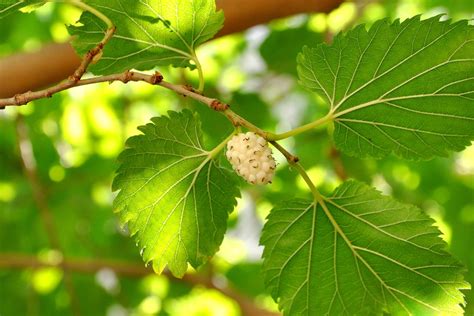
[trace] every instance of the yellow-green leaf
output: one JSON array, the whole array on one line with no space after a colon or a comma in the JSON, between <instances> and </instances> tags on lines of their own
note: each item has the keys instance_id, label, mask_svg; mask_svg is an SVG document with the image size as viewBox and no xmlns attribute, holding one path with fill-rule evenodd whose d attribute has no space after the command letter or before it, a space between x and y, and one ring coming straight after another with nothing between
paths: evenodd
<instances>
[{"instance_id":1,"label":"yellow-green leaf","mask_svg":"<svg viewBox=\"0 0 474 316\"><path fill-rule=\"evenodd\" d=\"M195 268L202 264L217 251L223 239L228 215L234 208L239 191L235 177L230 171L221 167L210 152L206 151L202 145L202 133L198 116L189 111L178 112L169 112L169 117L164 116L153 118L151 123L139 128L143 134L131 137L126 144L128 148L119 157L120 167L114 180L113 190L120 190L114 202L114 209L118 213L122 224L126 224L141 250L143 258L147 263L151 261L155 270L159 273L167 266L174 275L180 277L186 272L189 263Z\"/></svg>"}]
</instances>

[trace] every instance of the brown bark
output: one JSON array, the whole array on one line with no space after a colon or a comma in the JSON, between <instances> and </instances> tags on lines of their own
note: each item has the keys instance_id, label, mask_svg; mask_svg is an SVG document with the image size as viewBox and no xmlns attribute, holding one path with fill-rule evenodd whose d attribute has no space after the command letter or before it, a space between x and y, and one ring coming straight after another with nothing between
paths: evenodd
<instances>
[{"instance_id":1,"label":"brown bark","mask_svg":"<svg viewBox=\"0 0 474 316\"><path fill-rule=\"evenodd\" d=\"M81 60L76 54L69 43L47 45L37 52L18 54L0 59L0 98L12 97L16 94L43 88L67 78L79 67ZM252 26L267 22L274 19L305 12L328 12L340 5L344 0L217 0L217 6L224 11L226 19L223 29L219 32L218 36L239 32Z\"/></svg>"},{"instance_id":2,"label":"brown bark","mask_svg":"<svg viewBox=\"0 0 474 316\"><path fill-rule=\"evenodd\" d=\"M311 12L328 12L339 6L344 1L340 0L217 0L217 6L223 9L225 16L225 24L219 35L225 35L241 31L256 25L266 23L274 19L280 18L296 14Z\"/></svg>"},{"instance_id":3,"label":"brown bark","mask_svg":"<svg viewBox=\"0 0 474 316\"><path fill-rule=\"evenodd\" d=\"M0 98L10 97L18 93L39 89L62 80L73 73L77 69L80 64L81 60L76 54L72 47L68 43L56 44L45 45L41 50L31 53L22 53L13 55L0 60Z\"/></svg>"}]
</instances>

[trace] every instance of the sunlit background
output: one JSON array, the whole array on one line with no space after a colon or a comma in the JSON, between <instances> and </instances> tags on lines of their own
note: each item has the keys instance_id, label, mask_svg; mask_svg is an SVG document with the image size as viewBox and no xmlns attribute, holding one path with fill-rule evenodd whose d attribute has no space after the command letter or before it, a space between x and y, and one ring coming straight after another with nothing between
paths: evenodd
<instances>
[{"instance_id":1,"label":"sunlit background","mask_svg":"<svg viewBox=\"0 0 474 316\"><path fill-rule=\"evenodd\" d=\"M41 262L54 264L68 258L111 260L142 265L138 249L119 226L111 208L113 196L110 189L118 155L127 137L138 133L136 126L146 124L151 117L165 114L167 110L194 109L200 113L208 147L223 139L233 127L219 115L201 105L163 89L142 83L115 83L76 88L20 108L8 108L0 113L0 254L20 254L34 256ZM398 1L347 2L329 14L300 15L255 27L243 33L216 39L199 49L198 54L205 70L206 94L216 96L232 105L232 109L264 129L282 132L324 115L327 110L321 99L297 85L295 57L302 46L330 40L334 34L361 23L370 24L383 17L404 19L419 14L428 17L445 13L455 20L474 17L472 1L406 0ZM402 201L419 206L436 220L453 254L468 267L467 280L474 284L474 146L448 157L421 162L408 162L392 157L381 160L351 158L336 152L326 130L316 130L283 142L301 160L315 183L325 193L331 192L345 175L361 180ZM118 275L112 269L102 269L95 273L70 273L74 291L68 289L65 272L59 266L34 268L0 268L0 315L73 315L75 300L82 315L240 315L239 305L232 299L216 290L170 279L165 276ZM276 180L268 187L243 186L242 197L231 216L225 240L215 258L198 272L253 299L257 306L276 311L276 305L264 289L260 271L261 248L258 242L263 221L274 203L292 197L307 197L309 193L304 183L286 164L282 156L276 156L279 163ZM69 37L64 25L74 23L81 12L68 6L49 4L31 14L11 15L0 21L0 58L21 51L34 51L46 42L66 42ZM63 253L53 250L49 244L41 208L51 211ZM197 82L197 73L178 69L160 69L168 81L176 83ZM467 293L468 303L466 315L474 315L474 295ZM25 175L24 165L37 173L37 182ZM34 198L36 189L47 198L43 205Z\"/></svg>"}]
</instances>

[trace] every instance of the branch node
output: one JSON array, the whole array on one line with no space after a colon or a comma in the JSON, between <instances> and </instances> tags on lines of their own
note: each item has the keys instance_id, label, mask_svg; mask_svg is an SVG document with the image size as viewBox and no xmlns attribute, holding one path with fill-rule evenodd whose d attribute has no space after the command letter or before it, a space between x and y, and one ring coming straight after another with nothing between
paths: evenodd
<instances>
[{"instance_id":1,"label":"branch node","mask_svg":"<svg viewBox=\"0 0 474 316\"><path fill-rule=\"evenodd\" d=\"M24 94L17 94L14 96L15 104L19 106L24 105L28 103L28 98L26 96L27 93L22 93ZM29 92L31 92L30 90Z\"/></svg>"},{"instance_id":2,"label":"branch node","mask_svg":"<svg viewBox=\"0 0 474 316\"><path fill-rule=\"evenodd\" d=\"M295 156L296 155L291 155L289 158L292 164L295 164L299 162L299 157Z\"/></svg>"},{"instance_id":3,"label":"branch node","mask_svg":"<svg viewBox=\"0 0 474 316\"><path fill-rule=\"evenodd\" d=\"M104 47L104 42L100 42L93 48L88 51L84 57L83 61L80 67L69 77L69 81L75 84L81 79L86 70L88 65L93 61L95 56L102 52L102 50Z\"/></svg>"},{"instance_id":4,"label":"branch node","mask_svg":"<svg viewBox=\"0 0 474 316\"><path fill-rule=\"evenodd\" d=\"M75 73L68 77L69 83L70 81L72 85L74 85L81 79L82 75L81 73L76 71Z\"/></svg>"},{"instance_id":5,"label":"branch node","mask_svg":"<svg viewBox=\"0 0 474 316\"><path fill-rule=\"evenodd\" d=\"M195 89L195 88L188 84L184 85L183 84L183 88L191 92L201 95L202 95L204 94L200 91Z\"/></svg>"},{"instance_id":6,"label":"branch node","mask_svg":"<svg viewBox=\"0 0 474 316\"><path fill-rule=\"evenodd\" d=\"M80 80L86 71L90 63L94 61L94 57L102 53L103 49L105 45L110 39L116 31L116 26L108 29L106 32L105 36L102 41L98 43L95 47L89 50L84 57L80 66L76 70L68 79L71 84L74 85Z\"/></svg>"},{"instance_id":7,"label":"branch node","mask_svg":"<svg viewBox=\"0 0 474 316\"><path fill-rule=\"evenodd\" d=\"M125 84L131 80L132 80L132 79L134 75L134 73L128 70L123 74L123 76L121 81Z\"/></svg>"},{"instance_id":8,"label":"branch node","mask_svg":"<svg viewBox=\"0 0 474 316\"><path fill-rule=\"evenodd\" d=\"M239 117L237 117L231 113L224 112L224 113L227 118L232 124L235 128L242 126L241 121L240 122Z\"/></svg>"},{"instance_id":9,"label":"branch node","mask_svg":"<svg viewBox=\"0 0 474 316\"><path fill-rule=\"evenodd\" d=\"M154 85L160 84L163 80L163 76L160 72L156 71L151 77L150 79L150 83Z\"/></svg>"},{"instance_id":10,"label":"branch node","mask_svg":"<svg viewBox=\"0 0 474 316\"><path fill-rule=\"evenodd\" d=\"M227 104L223 103L220 101L216 99L214 99L211 103L210 105L211 109L215 110L216 111L220 112L228 110L230 106Z\"/></svg>"},{"instance_id":11,"label":"branch node","mask_svg":"<svg viewBox=\"0 0 474 316\"><path fill-rule=\"evenodd\" d=\"M298 157L294 155L289 152L277 142L275 141L270 141L270 142L276 149L282 153L287 160L290 165L296 165L299 161L299 157Z\"/></svg>"}]
</instances>

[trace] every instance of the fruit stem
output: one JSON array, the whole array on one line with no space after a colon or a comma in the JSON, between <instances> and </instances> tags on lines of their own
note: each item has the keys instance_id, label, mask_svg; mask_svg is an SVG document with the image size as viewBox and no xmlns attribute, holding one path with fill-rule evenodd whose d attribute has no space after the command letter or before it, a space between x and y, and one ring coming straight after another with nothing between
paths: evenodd
<instances>
[{"instance_id":1,"label":"fruit stem","mask_svg":"<svg viewBox=\"0 0 474 316\"><path fill-rule=\"evenodd\" d=\"M273 146L283 154L289 163L291 165L292 165L296 164L299 160L300 159L296 156L290 153L283 147L278 143L275 141L269 141Z\"/></svg>"},{"instance_id":2,"label":"fruit stem","mask_svg":"<svg viewBox=\"0 0 474 316\"><path fill-rule=\"evenodd\" d=\"M204 76L202 66L195 52L194 52L192 56L196 66L196 68L198 72L199 79L198 92L201 93L203 92L205 83L204 78Z\"/></svg>"},{"instance_id":3,"label":"fruit stem","mask_svg":"<svg viewBox=\"0 0 474 316\"><path fill-rule=\"evenodd\" d=\"M223 149L231 138L235 135L235 130L218 145L209 152L209 159L212 159L216 157Z\"/></svg>"},{"instance_id":4,"label":"fruit stem","mask_svg":"<svg viewBox=\"0 0 474 316\"><path fill-rule=\"evenodd\" d=\"M269 141L273 146L284 155L288 162L290 166L294 167L300 174L308 186L311 191L315 201L324 206L324 197L320 193L306 172L304 168L299 162L299 158L296 156L290 153L282 146L278 142L274 141Z\"/></svg>"}]
</instances>

